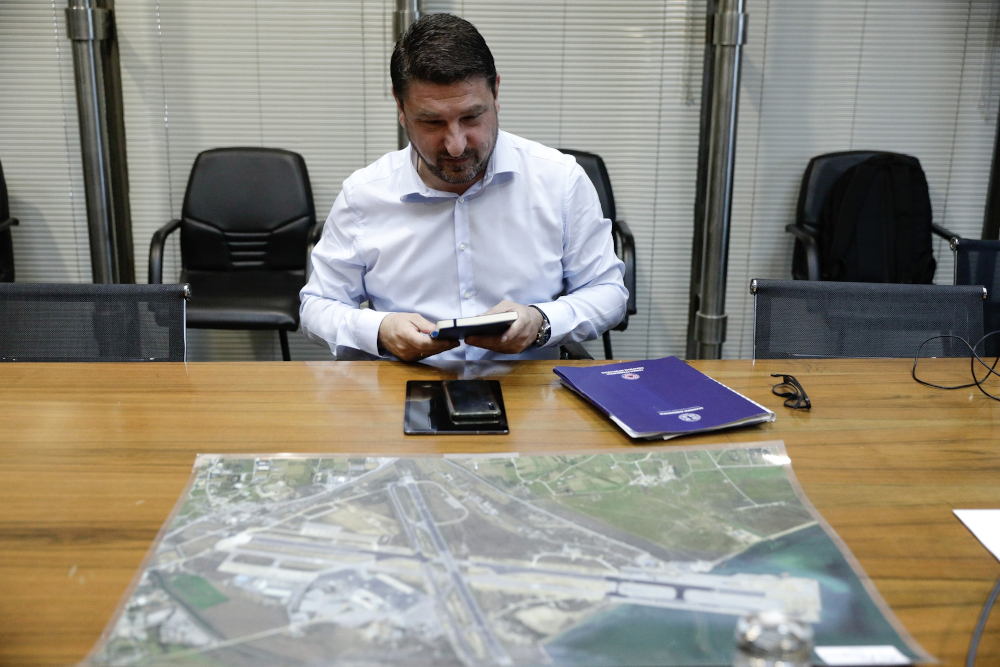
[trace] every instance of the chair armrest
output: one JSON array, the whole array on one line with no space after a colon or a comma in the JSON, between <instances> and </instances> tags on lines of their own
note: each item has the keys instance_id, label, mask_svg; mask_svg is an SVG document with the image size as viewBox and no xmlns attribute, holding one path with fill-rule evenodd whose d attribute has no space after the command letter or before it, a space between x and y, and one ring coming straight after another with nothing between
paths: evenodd
<instances>
[{"instance_id":1,"label":"chair armrest","mask_svg":"<svg viewBox=\"0 0 1000 667\"><path fill-rule=\"evenodd\" d=\"M162 268L164 247L167 236L181 226L181 220L176 219L171 221L156 231L153 236L150 244L149 263L148 284L162 284Z\"/></svg>"},{"instance_id":2,"label":"chair armrest","mask_svg":"<svg viewBox=\"0 0 1000 667\"><path fill-rule=\"evenodd\" d=\"M612 329L619 331L627 329L629 316L637 313L635 241L630 229L624 220L614 220L612 224L612 234L616 253L625 265L623 281L628 293L625 316L620 323Z\"/></svg>"},{"instance_id":3,"label":"chair armrest","mask_svg":"<svg viewBox=\"0 0 1000 667\"><path fill-rule=\"evenodd\" d=\"M0 231L10 228L12 226L19 225L18 219L14 218L7 218L6 220L0 221Z\"/></svg>"},{"instance_id":4,"label":"chair armrest","mask_svg":"<svg viewBox=\"0 0 1000 667\"><path fill-rule=\"evenodd\" d=\"M801 242L806 253L808 279L811 281L820 281L820 276L818 242L815 234L795 224L788 224L785 228L786 232L792 234L797 240Z\"/></svg>"},{"instance_id":5,"label":"chair armrest","mask_svg":"<svg viewBox=\"0 0 1000 667\"><path fill-rule=\"evenodd\" d=\"M324 222L316 222L309 230L307 236L307 242L305 260L306 281L310 279L312 270L311 257L313 250L320 240L324 226Z\"/></svg>"},{"instance_id":6,"label":"chair armrest","mask_svg":"<svg viewBox=\"0 0 1000 667\"><path fill-rule=\"evenodd\" d=\"M629 316L637 313L635 288L636 282L636 276L635 239L624 219L613 222L613 233L616 237L616 245L620 250L620 257L625 265L624 283L629 292L626 312Z\"/></svg>"},{"instance_id":7,"label":"chair armrest","mask_svg":"<svg viewBox=\"0 0 1000 667\"><path fill-rule=\"evenodd\" d=\"M960 235L953 233L946 229L936 224L932 223L931 228L932 233L935 234L944 239L950 241L955 238L961 238Z\"/></svg>"},{"instance_id":8,"label":"chair armrest","mask_svg":"<svg viewBox=\"0 0 1000 667\"><path fill-rule=\"evenodd\" d=\"M307 244L310 246L315 246L320 240L324 226L324 222L317 222L309 230L307 238Z\"/></svg>"}]
</instances>

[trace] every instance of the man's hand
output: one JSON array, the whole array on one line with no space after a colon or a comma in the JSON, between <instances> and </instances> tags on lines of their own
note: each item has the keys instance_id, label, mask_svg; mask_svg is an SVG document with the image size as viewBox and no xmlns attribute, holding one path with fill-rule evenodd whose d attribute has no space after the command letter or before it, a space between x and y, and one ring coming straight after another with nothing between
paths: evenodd
<instances>
[{"instance_id":1,"label":"man's hand","mask_svg":"<svg viewBox=\"0 0 1000 667\"><path fill-rule=\"evenodd\" d=\"M512 311L517 312L518 317L503 334L492 336L468 336L464 341L469 345L507 354L516 354L524 351L534 344L543 321L542 315L535 308L504 300L483 314L492 314Z\"/></svg>"},{"instance_id":2,"label":"man's hand","mask_svg":"<svg viewBox=\"0 0 1000 667\"><path fill-rule=\"evenodd\" d=\"M390 313L383 318L378 333L378 342L381 347L403 361L415 361L435 355L458 346L458 341L432 339L429 334L435 330L435 325L417 313Z\"/></svg>"}]
</instances>

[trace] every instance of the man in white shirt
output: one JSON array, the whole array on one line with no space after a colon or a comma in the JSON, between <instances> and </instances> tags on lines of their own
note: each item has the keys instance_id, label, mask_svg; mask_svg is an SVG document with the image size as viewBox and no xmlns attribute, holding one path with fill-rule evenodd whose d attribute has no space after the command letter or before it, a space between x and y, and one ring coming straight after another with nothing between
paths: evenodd
<instances>
[{"instance_id":1,"label":"man in white shirt","mask_svg":"<svg viewBox=\"0 0 1000 667\"><path fill-rule=\"evenodd\" d=\"M312 275L301 293L301 319L306 336L326 342L336 356L342 347L409 361L433 357L442 360L557 358L559 344L594 339L618 323L624 315L628 294L623 284L624 264L614 255L610 221L603 218L596 190L571 156L498 130L498 78L489 48L472 24L448 14L429 14L414 23L396 45L389 65L401 124L406 128L411 144L352 174L344 183L312 256ZM503 335L469 337L462 343L431 338L437 320L516 310L518 318ZM358 308L367 299L373 308Z\"/></svg>"}]
</instances>

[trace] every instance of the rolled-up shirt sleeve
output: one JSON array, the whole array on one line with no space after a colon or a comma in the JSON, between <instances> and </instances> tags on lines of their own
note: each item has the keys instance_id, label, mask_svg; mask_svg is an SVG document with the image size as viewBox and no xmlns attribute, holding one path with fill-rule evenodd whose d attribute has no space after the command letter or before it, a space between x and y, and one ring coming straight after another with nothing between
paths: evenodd
<instances>
[{"instance_id":1,"label":"rolled-up shirt sleeve","mask_svg":"<svg viewBox=\"0 0 1000 667\"><path fill-rule=\"evenodd\" d=\"M624 318L628 294L623 282L624 264L615 254L610 221L603 216L596 190L580 165L575 165L568 180L564 202L563 295L551 302L534 304L543 311L550 321L551 335L546 347L572 342L581 342L596 338L619 323Z\"/></svg>"},{"instance_id":2,"label":"rolled-up shirt sleeve","mask_svg":"<svg viewBox=\"0 0 1000 667\"><path fill-rule=\"evenodd\" d=\"M365 266L358 247L358 239L360 232L359 217L349 204L347 193L345 189L339 195L325 224L321 240L315 247L311 256L312 272L308 282L300 293L300 317L304 333L308 338L325 342L336 357L338 347L354 348L378 356L377 336L381 322L387 313L360 308L360 304L367 299L364 288Z\"/></svg>"}]
</instances>

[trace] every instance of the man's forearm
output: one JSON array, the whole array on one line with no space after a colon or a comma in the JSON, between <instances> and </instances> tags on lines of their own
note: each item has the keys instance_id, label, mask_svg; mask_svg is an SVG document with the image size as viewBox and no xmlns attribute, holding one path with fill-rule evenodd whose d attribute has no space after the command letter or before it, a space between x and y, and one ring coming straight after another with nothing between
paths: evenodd
<instances>
[{"instance_id":1,"label":"man's forearm","mask_svg":"<svg viewBox=\"0 0 1000 667\"><path fill-rule=\"evenodd\" d=\"M548 317L551 325L551 335L548 346L558 345L570 342L582 342L598 338L606 331L618 324L624 318L628 295L627 291L620 283L610 282L586 286L546 304L538 304Z\"/></svg>"},{"instance_id":2,"label":"man's forearm","mask_svg":"<svg viewBox=\"0 0 1000 667\"><path fill-rule=\"evenodd\" d=\"M300 318L305 335L313 339L319 338L328 344L335 355L337 347L347 347L357 349L378 356L377 342L379 327L386 314L368 309L360 309L355 305L309 293L304 290L301 296Z\"/></svg>"}]
</instances>

